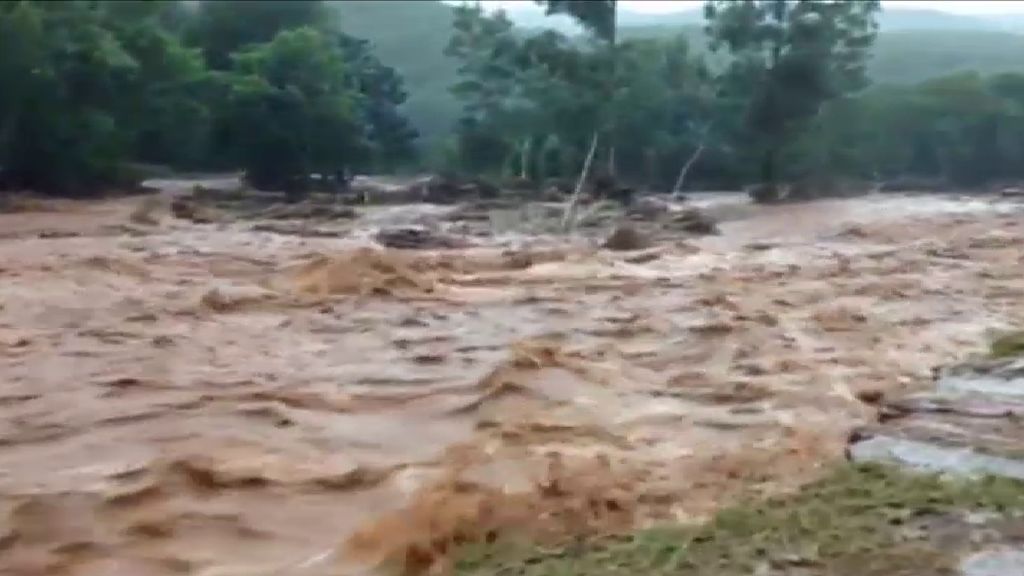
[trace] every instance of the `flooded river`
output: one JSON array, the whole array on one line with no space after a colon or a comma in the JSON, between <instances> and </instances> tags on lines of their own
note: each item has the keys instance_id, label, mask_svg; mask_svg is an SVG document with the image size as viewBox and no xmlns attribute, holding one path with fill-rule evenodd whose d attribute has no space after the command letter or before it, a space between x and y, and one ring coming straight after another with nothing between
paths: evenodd
<instances>
[{"instance_id":1,"label":"flooded river","mask_svg":"<svg viewBox=\"0 0 1024 576\"><path fill-rule=\"evenodd\" d=\"M721 236L669 240L641 254L600 251L583 239L509 237L465 249L411 253L375 249L359 229L382 219L368 215L348 238L309 238L254 231L242 225L198 225L164 216L160 224L135 235L122 230L136 201L57 205L53 211L0 215L0 515L0 575L346 575L393 563L411 570L442 570L453 545L505 537L561 538L663 522L698 520L739 495L778 493L814 477L841 454L848 431L873 415L873 408L857 399L928 385L932 368L980 349L989 331L1024 322L1024 214L1016 205L985 198L886 196L758 209L731 195L694 200L721 219Z\"/></svg>"}]
</instances>

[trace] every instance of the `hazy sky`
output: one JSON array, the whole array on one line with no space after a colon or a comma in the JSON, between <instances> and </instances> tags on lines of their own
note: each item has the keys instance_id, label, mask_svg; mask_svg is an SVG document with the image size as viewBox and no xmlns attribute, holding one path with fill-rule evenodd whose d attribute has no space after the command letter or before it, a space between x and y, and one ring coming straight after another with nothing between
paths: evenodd
<instances>
[{"instance_id":1,"label":"hazy sky","mask_svg":"<svg viewBox=\"0 0 1024 576\"><path fill-rule=\"evenodd\" d=\"M1024 0L987 1L983 0L882 0L883 6L893 8L919 8L939 10L959 14L974 14L979 15L1009 13L1024 13ZM650 13L672 12L702 7L703 1L679 0L621 0L622 5L632 11ZM521 5L533 6L533 2L529 0L484 0L482 4L509 9Z\"/></svg>"}]
</instances>

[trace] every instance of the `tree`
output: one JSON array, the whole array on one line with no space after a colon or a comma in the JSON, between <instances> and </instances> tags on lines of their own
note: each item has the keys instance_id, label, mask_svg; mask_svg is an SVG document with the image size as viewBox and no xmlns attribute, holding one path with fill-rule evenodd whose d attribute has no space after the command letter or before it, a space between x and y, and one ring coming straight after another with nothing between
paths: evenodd
<instances>
[{"instance_id":1,"label":"tree","mask_svg":"<svg viewBox=\"0 0 1024 576\"><path fill-rule=\"evenodd\" d=\"M616 49L617 31L617 0L534 0L538 4L544 6L548 15L563 14L571 16L596 39L603 44L606 51L604 74L604 101L607 107L601 115L600 123L594 130L606 132L607 148L607 172L613 177L616 172L615 148L614 135L616 131L615 124L615 114L617 95L617 61L618 57Z\"/></svg>"},{"instance_id":2,"label":"tree","mask_svg":"<svg viewBox=\"0 0 1024 576\"><path fill-rule=\"evenodd\" d=\"M179 2L131 0L102 3L105 25L136 64L135 73L124 80L116 106L119 129L127 132L134 159L143 162L190 168L208 165L210 126L213 118L212 79L205 66L200 50L184 47L179 36L168 29L181 17Z\"/></svg>"},{"instance_id":3,"label":"tree","mask_svg":"<svg viewBox=\"0 0 1024 576\"><path fill-rule=\"evenodd\" d=\"M271 41L281 31L303 27L323 28L331 25L331 16L322 1L314 0L234 0L230 1L204 0L198 4L197 12L187 29L187 37L191 45L201 48L208 64L212 69L222 71L232 69L232 54L246 47Z\"/></svg>"},{"instance_id":4,"label":"tree","mask_svg":"<svg viewBox=\"0 0 1024 576\"><path fill-rule=\"evenodd\" d=\"M618 48L620 71L614 114L616 119L614 138L621 150L618 158L621 174L627 180L666 190L673 187L683 164L702 146L708 144L711 102L713 95L710 90L709 73L701 58L694 56L685 37L680 35L660 40L649 39L624 41Z\"/></svg>"},{"instance_id":5,"label":"tree","mask_svg":"<svg viewBox=\"0 0 1024 576\"><path fill-rule=\"evenodd\" d=\"M525 87L520 69L521 43L514 33L512 23L501 10L492 16L487 16L479 5L456 7L453 25L453 33L445 52L459 61L459 80L450 90L464 104L463 115L459 123L461 155L467 168L476 171L500 171L507 167L509 158L516 150L516 144L532 127L523 122L524 108L523 91Z\"/></svg>"},{"instance_id":6,"label":"tree","mask_svg":"<svg viewBox=\"0 0 1024 576\"><path fill-rule=\"evenodd\" d=\"M82 193L116 180L127 140L118 129L115 106L124 80L136 73L138 64L104 25L101 5L93 2L73 1L54 3L25 1L5 4L0 11L0 82L5 87L0 102L0 162L8 184L52 192Z\"/></svg>"},{"instance_id":7,"label":"tree","mask_svg":"<svg viewBox=\"0 0 1024 576\"><path fill-rule=\"evenodd\" d=\"M284 189L293 199L306 192L306 181L310 173L337 174L346 166L366 161L368 151L356 115L359 97L346 79L346 67L340 47L318 31L308 27L279 32L269 43L249 47L235 54L228 100L229 138L237 159L245 169L248 180L257 188Z\"/></svg>"},{"instance_id":8,"label":"tree","mask_svg":"<svg viewBox=\"0 0 1024 576\"><path fill-rule=\"evenodd\" d=\"M865 87L865 62L877 30L875 15L880 7L879 1L847 2L843 1L733 0L713 0L706 3L707 30L713 51L725 46L732 58L730 65L722 79L723 97L741 100L745 109L745 128L759 150L763 200L776 200L780 154L786 143L805 131L825 102Z\"/></svg>"},{"instance_id":9,"label":"tree","mask_svg":"<svg viewBox=\"0 0 1024 576\"><path fill-rule=\"evenodd\" d=\"M407 97L402 77L392 68L383 65L370 49L369 42L337 32L338 42L347 66L346 75L351 89L359 93L359 118L366 131L365 137L370 145L370 166L360 167L390 170L401 164L410 162L416 156L415 140L419 135L399 109Z\"/></svg>"}]
</instances>

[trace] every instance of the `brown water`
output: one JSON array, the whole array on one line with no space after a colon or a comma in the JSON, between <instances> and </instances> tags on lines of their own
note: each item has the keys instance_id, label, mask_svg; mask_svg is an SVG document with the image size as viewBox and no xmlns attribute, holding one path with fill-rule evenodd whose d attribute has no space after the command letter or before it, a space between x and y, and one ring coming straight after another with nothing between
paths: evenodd
<instances>
[{"instance_id":1,"label":"brown water","mask_svg":"<svg viewBox=\"0 0 1024 576\"><path fill-rule=\"evenodd\" d=\"M512 254L505 245L419 255L367 250L365 240L311 239L246 231L242 225L194 225L167 218L147 235L122 235L133 201L61 205L53 212L0 215L0 361L4 382L0 397L0 574L161 575L348 574L390 561L411 569L443 570L451 544L516 534L546 539L701 517L740 494L779 492L806 481L841 453L848 430L872 415L855 397L860 392L901 390L927 384L931 368L980 348L988 330L1024 321L1021 211L986 199L884 197L756 209L725 196L699 200L726 220L720 237L667 243L640 257L592 250L584 240L537 239ZM37 238L43 230L79 233L77 237Z\"/></svg>"}]
</instances>

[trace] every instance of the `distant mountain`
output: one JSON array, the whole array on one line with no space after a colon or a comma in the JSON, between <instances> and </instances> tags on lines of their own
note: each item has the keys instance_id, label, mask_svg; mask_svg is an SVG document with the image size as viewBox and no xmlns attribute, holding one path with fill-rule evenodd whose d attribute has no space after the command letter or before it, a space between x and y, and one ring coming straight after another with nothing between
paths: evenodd
<instances>
[{"instance_id":1,"label":"distant mountain","mask_svg":"<svg viewBox=\"0 0 1024 576\"><path fill-rule=\"evenodd\" d=\"M393 67L403 76L409 96L404 108L421 135L421 142L434 141L450 132L453 123L460 113L461 106L447 90L457 79L457 63L443 54L451 33L453 16L452 7L437 1L398 0L381 1L373 0L341 0L332 2L338 15L341 29L349 35L368 40L373 44L375 53L385 64Z\"/></svg>"},{"instance_id":2,"label":"distant mountain","mask_svg":"<svg viewBox=\"0 0 1024 576\"><path fill-rule=\"evenodd\" d=\"M969 30L906 30L879 34L869 66L869 74L876 82L911 83L964 70L976 70L984 74L1014 71L1024 71L1024 35L1009 32Z\"/></svg>"},{"instance_id":3,"label":"distant mountain","mask_svg":"<svg viewBox=\"0 0 1024 576\"><path fill-rule=\"evenodd\" d=\"M451 4L427 0L343 0L334 2L342 29L351 35L371 40L381 61L396 68L403 76L410 96L405 109L422 134L421 143L429 145L448 134L460 111L460 105L447 90L456 80L457 63L442 54L450 36L453 16ZM973 69L985 73L1024 71L1024 33L1024 15L985 17L955 15L935 10L885 10L880 16L881 31L868 69L872 78L880 82L911 83L961 70ZM703 16L700 9L653 15L624 10L620 15L620 34L622 38L658 37L684 33L698 50L707 46L702 30ZM555 28L570 33L579 30L570 19L563 17L545 17L541 8L526 3L507 13L517 24L525 28Z\"/></svg>"},{"instance_id":4,"label":"distant mountain","mask_svg":"<svg viewBox=\"0 0 1024 576\"><path fill-rule=\"evenodd\" d=\"M1024 15L1015 14L986 16L959 15L932 9L901 9L882 10L878 18L881 31L927 30L979 30L1024 31ZM684 26L703 24L703 10L691 9L659 14L645 13L622 9L618 15L618 25L623 27ZM570 18L563 17L546 19L541 8L531 3L524 3L505 11L519 25L531 27L548 26L565 32L578 30Z\"/></svg>"},{"instance_id":5,"label":"distant mountain","mask_svg":"<svg viewBox=\"0 0 1024 576\"><path fill-rule=\"evenodd\" d=\"M881 31L930 30L977 30L988 29L992 25L988 20L978 17L948 13L937 10L923 9L898 9L896 10L883 10L878 19Z\"/></svg>"}]
</instances>

